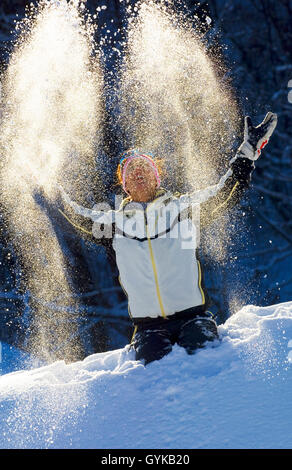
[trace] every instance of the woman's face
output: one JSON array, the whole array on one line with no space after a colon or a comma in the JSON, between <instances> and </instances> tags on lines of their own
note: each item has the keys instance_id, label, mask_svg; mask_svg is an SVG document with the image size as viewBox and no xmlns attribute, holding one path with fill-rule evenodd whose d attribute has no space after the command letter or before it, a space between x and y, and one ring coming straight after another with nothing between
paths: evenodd
<instances>
[{"instance_id":1,"label":"woman's face","mask_svg":"<svg viewBox=\"0 0 292 470\"><path fill-rule=\"evenodd\" d=\"M146 202L152 199L154 195L157 186L157 182L155 174L152 167L150 163L144 159L140 158L134 158L128 165L126 171L125 186L127 191L130 195L134 201L141 202Z\"/></svg>"}]
</instances>

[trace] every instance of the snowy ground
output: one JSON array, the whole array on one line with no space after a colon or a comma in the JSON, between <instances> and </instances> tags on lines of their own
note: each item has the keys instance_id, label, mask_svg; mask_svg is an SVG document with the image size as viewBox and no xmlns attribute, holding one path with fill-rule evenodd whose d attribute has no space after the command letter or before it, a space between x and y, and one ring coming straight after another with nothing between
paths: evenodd
<instances>
[{"instance_id":1,"label":"snowy ground","mask_svg":"<svg viewBox=\"0 0 292 470\"><path fill-rule=\"evenodd\" d=\"M0 448L119 448L123 449L152 448L176 449L209 448L292 448L292 302L264 308L249 306L244 308L220 327L221 342L198 352L193 356L188 356L182 348L176 347L170 355L145 367L141 363L134 361L132 353L124 349L90 356L83 361L68 365L61 361L41 368L4 374L0 378Z\"/></svg>"}]
</instances>

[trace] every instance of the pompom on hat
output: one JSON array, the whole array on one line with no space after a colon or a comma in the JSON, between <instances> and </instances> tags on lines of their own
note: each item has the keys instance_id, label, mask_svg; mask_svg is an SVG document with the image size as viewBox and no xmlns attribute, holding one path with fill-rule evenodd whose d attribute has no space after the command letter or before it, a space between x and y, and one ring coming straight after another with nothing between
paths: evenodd
<instances>
[{"instance_id":1,"label":"pompom on hat","mask_svg":"<svg viewBox=\"0 0 292 470\"><path fill-rule=\"evenodd\" d=\"M131 149L123 154L120 159L121 174L122 178L122 183L124 191L128 194L126 190L126 186L125 182L126 178L126 173L129 163L135 158L141 158L149 162L155 174L155 175L157 183L157 187L158 189L161 183L161 179L159 175L159 171L156 164L153 159L153 155L150 153L142 153L135 149Z\"/></svg>"}]
</instances>

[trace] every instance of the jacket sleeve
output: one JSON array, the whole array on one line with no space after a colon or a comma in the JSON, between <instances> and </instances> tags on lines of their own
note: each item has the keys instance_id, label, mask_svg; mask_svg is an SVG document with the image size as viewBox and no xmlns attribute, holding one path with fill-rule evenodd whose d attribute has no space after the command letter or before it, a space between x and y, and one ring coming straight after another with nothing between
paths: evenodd
<instances>
[{"instance_id":1,"label":"jacket sleeve","mask_svg":"<svg viewBox=\"0 0 292 470\"><path fill-rule=\"evenodd\" d=\"M75 214L73 210L65 206L62 209L58 207L58 212L62 218L62 225L66 232L73 232L83 239L84 241L97 243L98 244L102 244L100 239L98 239L93 236L92 229L93 224L92 221L84 219L84 218Z\"/></svg>"},{"instance_id":2,"label":"jacket sleeve","mask_svg":"<svg viewBox=\"0 0 292 470\"><path fill-rule=\"evenodd\" d=\"M107 246L109 236L104 236L106 233L103 227L109 228L108 224L106 224L111 218L108 214L101 211L96 211L79 206L75 202L71 201L67 195L62 194L62 200L59 198L56 203L53 203L47 199L42 191L34 192L34 198L38 205L46 212L50 219L52 224L62 226L63 230L67 232L72 232L79 235L83 240ZM94 225L96 225L99 230L100 237L97 236L97 230L94 231ZM108 231L106 235L110 235Z\"/></svg>"},{"instance_id":3,"label":"jacket sleeve","mask_svg":"<svg viewBox=\"0 0 292 470\"><path fill-rule=\"evenodd\" d=\"M201 204L200 209L200 222L202 228L210 224L218 217L228 210L232 209L241 199L245 191L248 187L251 179L251 175L254 169L254 162L247 158L238 157L233 160L230 166L231 171L225 181L223 186L219 188L214 194Z\"/></svg>"},{"instance_id":4,"label":"jacket sleeve","mask_svg":"<svg viewBox=\"0 0 292 470\"><path fill-rule=\"evenodd\" d=\"M76 202L72 201L62 188L61 191L62 198L64 202L64 210L59 209L59 211L63 216L80 234L82 238L93 241L98 244L107 245L112 236L113 223L115 219L115 211L111 210L103 210L89 209L77 204Z\"/></svg>"},{"instance_id":5,"label":"jacket sleeve","mask_svg":"<svg viewBox=\"0 0 292 470\"><path fill-rule=\"evenodd\" d=\"M179 196L178 201L180 214L184 211L187 212L191 206L195 206L200 207L200 224L202 228L207 225L222 214L236 205L240 200L245 190L249 185L254 165L253 161L247 158L236 156L231 162L230 167L226 173L221 177L218 183L202 190L196 191Z\"/></svg>"}]
</instances>

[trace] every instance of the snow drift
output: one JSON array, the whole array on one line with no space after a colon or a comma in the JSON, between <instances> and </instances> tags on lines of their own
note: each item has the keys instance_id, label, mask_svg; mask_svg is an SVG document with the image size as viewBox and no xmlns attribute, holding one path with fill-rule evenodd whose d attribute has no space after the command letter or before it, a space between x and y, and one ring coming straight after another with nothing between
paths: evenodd
<instances>
[{"instance_id":1,"label":"snow drift","mask_svg":"<svg viewBox=\"0 0 292 470\"><path fill-rule=\"evenodd\" d=\"M292 414L292 301L268 307L246 306L220 327L221 341L208 346L189 357L182 348L176 346L170 355L145 367L134 359L133 353L126 348L90 356L81 362L66 364L62 361L38 368L10 373L0 377L0 425L1 435L0 448L121 448L125 449L146 448L292 448L291 426Z\"/></svg>"}]
</instances>

